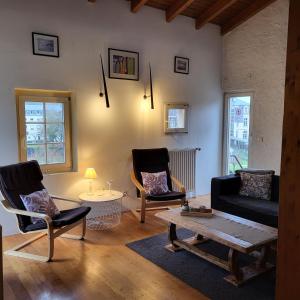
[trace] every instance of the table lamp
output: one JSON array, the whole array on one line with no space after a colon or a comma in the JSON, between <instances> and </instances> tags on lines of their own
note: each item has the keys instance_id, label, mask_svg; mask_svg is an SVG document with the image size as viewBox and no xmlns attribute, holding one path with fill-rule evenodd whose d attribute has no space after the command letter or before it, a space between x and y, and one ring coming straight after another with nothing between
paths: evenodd
<instances>
[{"instance_id":1,"label":"table lamp","mask_svg":"<svg viewBox=\"0 0 300 300\"><path fill-rule=\"evenodd\" d=\"M89 179L89 193L90 195L93 194L93 180L97 178L97 174L94 168L87 168L84 175L84 178Z\"/></svg>"}]
</instances>

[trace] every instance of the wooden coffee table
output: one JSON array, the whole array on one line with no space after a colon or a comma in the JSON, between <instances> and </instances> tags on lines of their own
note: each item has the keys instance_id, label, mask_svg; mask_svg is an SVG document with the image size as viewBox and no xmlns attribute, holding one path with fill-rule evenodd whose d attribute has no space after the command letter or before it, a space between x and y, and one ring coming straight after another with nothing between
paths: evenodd
<instances>
[{"instance_id":1,"label":"wooden coffee table","mask_svg":"<svg viewBox=\"0 0 300 300\"><path fill-rule=\"evenodd\" d=\"M180 215L181 207L157 213L156 216L168 222L169 224L169 239L172 243L165 248L173 252L184 249L230 272L224 279L237 287L246 281L259 275L275 267L266 261L267 260L271 245L276 243L278 235L277 229L251 221L232 215L215 210L212 218L194 217ZM202 250L194 245L212 240L228 247L229 247L228 259L224 260ZM243 267L239 267L238 257L239 253L242 253L254 255L257 259L253 264ZM178 239L176 233L176 225L190 230L195 233L195 237L183 240Z\"/></svg>"}]
</instances>

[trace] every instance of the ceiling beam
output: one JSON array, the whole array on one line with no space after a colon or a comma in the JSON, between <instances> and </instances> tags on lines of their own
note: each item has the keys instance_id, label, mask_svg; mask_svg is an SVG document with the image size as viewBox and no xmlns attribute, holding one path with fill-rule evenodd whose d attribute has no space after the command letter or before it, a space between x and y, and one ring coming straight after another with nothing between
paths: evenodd
<instances>
[{"instance_id":1,"label":"ceiling beam","mask_svg":"<svg viewBox=\"0 0 300 300\"><path fill-rule=\"evenodd\" d=\"M176 0L166 11L166 20L167 22L171 22L175 17L181 13L195 1L193 0Z\"/></svg>"},{"instance_id":2,"label":"ceiling beam","mask_svg":"<svg viewBox=\"0 0 300 300\"><path fill-rule=\"evenodd\" d=\"M200 14L196 20L196 29L200 29L201 28L223 12L225 10L239 0L218 0L207 9L201 14Z\"/></svg>"},{"instance_id":3,"label":"ceiling beam","mask_svg":"<svg viewBox=\"0 0 300 300\"><path fill-rule=\"evenodd\" d=\"M277 0L254 0L249 6L244 9L239 13L231 18L229 21L222 25L221 29L222 35L224 35L243 23L250 18L255 15L262 10L272 3L276 1Z\"/></svg>"},{"instance_id":4,"label":"ceiling beam","mask_svg":"<svg viewBox=\"0 0 300 300\"><path fill-rule=\"evenodd\" d=\"M134 14L135 13L144 5L145 5L148 0L131 0L131 10Z\"/></svg>"}]
</instances>

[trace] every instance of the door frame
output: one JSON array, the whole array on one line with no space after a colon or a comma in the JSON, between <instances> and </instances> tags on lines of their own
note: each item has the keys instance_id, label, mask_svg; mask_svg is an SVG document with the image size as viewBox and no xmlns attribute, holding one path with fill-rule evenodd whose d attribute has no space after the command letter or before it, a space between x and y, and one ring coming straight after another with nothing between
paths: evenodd
<instances>
[{"instance_id":1,"label":"door frame","mask_svg":"<svg viewBox=\"0 0 300 300\"><path fill-rule=\"evenodd\" d=\"M253 134L252 136L253 118L253 106L254 94L255 94L253 90L247 90L243 91L226 91L224 94L224 102L223 125L223 140L222 163L222 174L227 176L228 172L228 168L227 164L228 158L228 147L229 137L228 132L229 122L228 118L229 114L229 98L234 97L241 97L250 96L251 100L250 99L250 103L249 118L250 116L249 125L249 133L248 156L248 166L251 165L251 161L250 150L252 142Z\"/></svg>"}]
</instances>

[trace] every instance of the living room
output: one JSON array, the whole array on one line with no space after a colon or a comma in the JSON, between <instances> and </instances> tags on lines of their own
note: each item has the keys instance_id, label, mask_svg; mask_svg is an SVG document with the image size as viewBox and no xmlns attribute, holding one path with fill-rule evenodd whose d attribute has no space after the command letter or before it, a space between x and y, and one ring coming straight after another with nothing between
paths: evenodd
<instances>
[{"instance_id":1,"label":"living room","mask_svg":"<svg viewBox=\"0 0 300 300\"><path fill-rule=\"evenodd\" d=\"M81 213L84 221L88 212L85 241L77 241L55 238L50 262L39 262L26 258L3 255L3 275L4 299L37 299L51 297L59 299L181 299L234 299L252 297L264 299L274 299L277 283L278 295L296 295L296 287L288 290L288 280L284 279L282 285L275 281L276 268L238 287L224 280L226 271L185 250L173 253L164 249L169 221L154 215L169 212L143 202L143 190L137 197L136 188L139 184L130 177L131 170L138 165L134 160L133 149L155 149L168 148L173 176L172 163L180 165L175 153L190 150L193 164L189 156L178 173L181 181L187 178L191 181L179 186L178 193L184 191L186 200L192 205L195 199L210 208L211 179L232 173L232 169L247 168L272 171L277 175L287 175L282 173L282 156L291 160L294 150L290 146L288 154L282 153L283 128L287 53L289 9L290 0L266 1L174 1L141 1L133 0L71 1L3 0L0 4L1 59L0 120L0 166L7 166L24 161L37 160L43 173L43 184L51 194L70 199L76 203L55 202L59 210L70 209L84 202ZM250 97L249 118L243 129L247 128L246 159L238 157L239 153L231 153L229 134L231 127L231 100ZM0 207L4 252L36 235L23 235L15 215ZM109 192L109 200L117 217L115 226L93 227L88 219L94 212L107 219L103 209L90 201L95 192L101 199ZM184 129L166 128L172 111L184 112ZM26 253L42 254L47 252L47 240L42 238L23 249ZM204 275L207 267L212 275L204 280L195 281L196 271L187 272L196 259ZM50 110L51 105L60 111L60 120L42 121L39 112ZM55 146L63 146L62 163L48 163L48 157ZM244 216L240 217L262 225L273 238L277 233L277 226L254 218L250 220ZM49 133L51 124L63 129L63 139L56 133L53 142ZM127 54L126 71L122 70L119 58ZM152 252L144 248L148 238L153 238ZM170 258L179 255L178 263L163 264ZM4 189L21 177L16 172ZM276 263L276 246L272 245L270 253ZM37 142L45 133L50 142ZM284 203L282 215L287 215L288 201ZM298 122L296 117L290 126L296 130ZM288 181L280 176L280 189ZM91 211L83 211L83 207L91 207ZM2 189L3 199L9 198ZM214 285L214 275L220 276ZM284 255L286 266L291 266ZM289 224L278 228L291 228ZM35 148L37 144L47 148Z\"/></svg>"}]
</instances>

